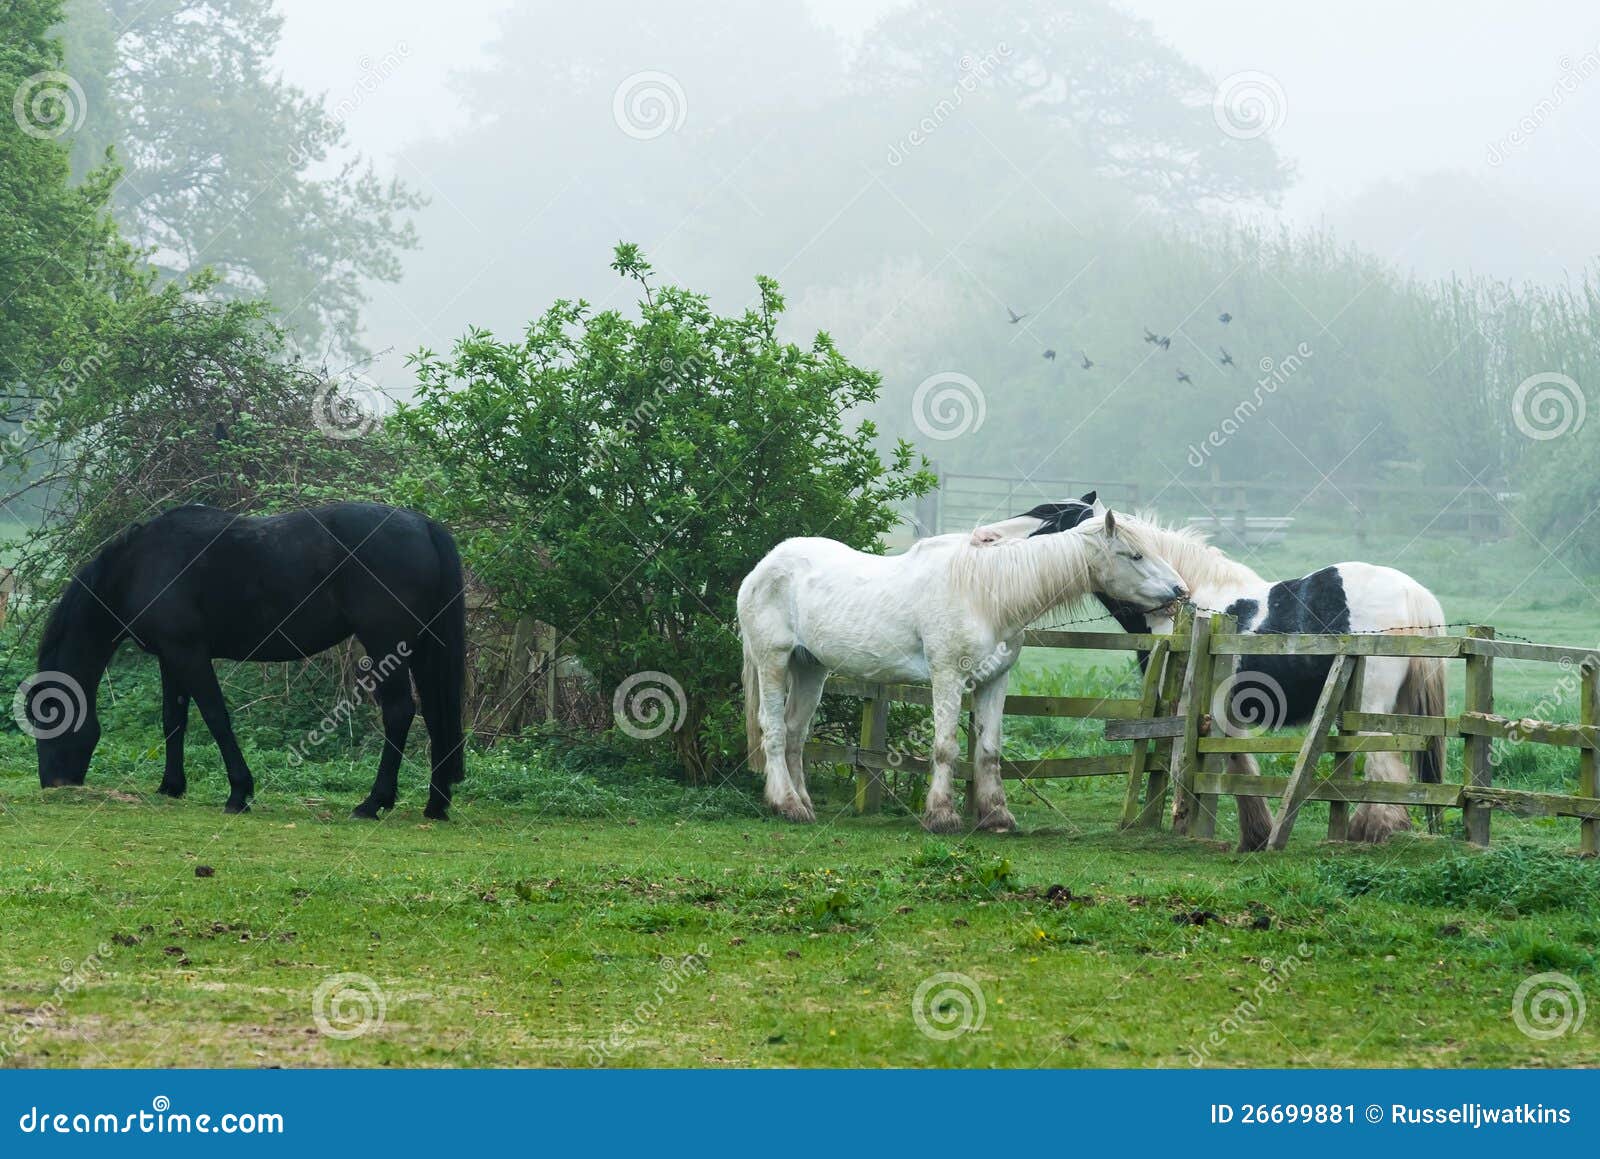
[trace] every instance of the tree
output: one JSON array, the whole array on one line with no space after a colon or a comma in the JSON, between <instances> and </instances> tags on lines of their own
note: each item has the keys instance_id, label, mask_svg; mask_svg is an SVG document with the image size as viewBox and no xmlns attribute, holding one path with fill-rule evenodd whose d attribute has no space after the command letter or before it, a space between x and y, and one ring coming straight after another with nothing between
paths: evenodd
<instances>
[{"instance_id":1,"label":"tree","mask_svg":"<svg viewBox=\"0 0 1600 1159\"><path fill-rule=\"evenodd\" d=\"M1049 124L1054 132L1036 136L1039 154L1064 152L1079 169L1109 180L1159 206L1190 210L1209 201L1276 200L1292 173L1265 135L1256 132L1282 113L1282 94L1274 91L1269 77L1247 82L1232 97L1254 103L1248 111L1263 117L1262 123L1219 124L1217 85L1140 20L1101 0L1042 6L1027 0L924 0L889 14L875 31L857 74L875 89L935 91L945 101L960 97L954 86L997 80L1022 114Z\"/></svg>"},{"instance_id":2,"label":"tree","mask_svg":"<svg viewBox=\"0 0 1600 1159\"><path fill-rule=\"evenodd\" d=\"M2 412L16 418L38 397L43 381L110 305L114 287L125 282L131 270L128 251L119 240L106 206L117 174L109 166L91 170L81 184L73 185L67 151L61 139L79 115L81 100L62 70L62 48L51 32L61 17L59 0L11 0L0 7L0 92L16 97L0 121L0 387L6 399Z\"/></svg>"},{"instance_id":3,"label":"tree","mask_svg":"<svg viewBox=\"0 0 1600 1159\"><path fill-rule=\"evenodd\" d=\"M51 591L116 531L174 506L197 501L232 511L264 512L352 498L388 499L394 459L376 413L374 392L354 376L329 379L287 356L284 332L270 322L265 304L215 300L203 275L195 282L130 293L107 312L75 356L55 367L47 397L34 399L25 420L11 430L3 446L10 482L0 508L32 498L42 517L24 545L18 569L33 590Z\"/></svg>"},{"instance_id":4,"label":"tree","mask_svg":"<svg viewBox=\"0 0 1600 1159\"><path fill-rule=\"evenodd\" d=\"M304 348L357 352L365 280L396 282L401 274L399 255L417 244L408 215L424 201L396 180L383 181L369 162L347 153L342 110L283 81L271 67L283 24L268 0L72 0L68 33L70 67L82 88L94 96L74 150L80 170L97 163L113 148L123 168L114 208L128 238L151 252L154 265L169 278L211 267L220 277L218 288L240 298L268 298ZM352 100L382 80L395 61L373 62Z\"/></svg>"},{"instance_id":5,"label":"tree","mask_svg":"<svg viewBox=\"0 0 1600 1159\"><path fill-rule=\"evenodd\" d=\"M399 427L423 452L413 485L433 513L456 527L473 571L496 590L505 610L551 623L603 687L662 696L665 716L619 720L639 733L671 727L686 774L704 782L720 761L721 706L732 702L741 660L734 615L737 584L761 556L784 537L820 533L870 551L898 520L896 505L932 486L904 442L883 463L871 422L846 422L846 413L877 398L878 377L847 362L824 333L805 348L774 337L784 303L776 282L758 277L758 305L737 316L718 316L699 293L651 284L651 269L632 245L620 245L612 267L642 289L637 322L616 311L594 313L585 301L558 301L514 343L474 330L445 359L425 350L413 359L419 382L417 400L396 416Z\"/></svg>"}]
</instances>

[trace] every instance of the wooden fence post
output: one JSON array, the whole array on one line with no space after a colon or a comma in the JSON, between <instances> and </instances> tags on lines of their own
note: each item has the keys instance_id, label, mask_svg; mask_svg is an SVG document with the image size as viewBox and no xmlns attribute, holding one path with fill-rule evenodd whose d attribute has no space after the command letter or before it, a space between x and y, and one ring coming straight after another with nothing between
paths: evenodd
<instances>
[{"instance_id":1,"label":"wooden fence post","mask_svg":"<svg viewBox=\"0 0 1600 1159\"><path fill-rule=\"evenodd\" d=\"M1366 661L1366 657L1354 657L1352 669L1346 690L1342 707L1344 712L1360 712ZM1327 840L1342 842L1348 840L1349 804L1344 801L1330 801ZM1338 780L1354 780L1358 753L1346 752L1336 756L1333 775ZM1353 731L1344 728L1341 722L1337 732L1347 735Z\"/></svg>"},{"instance_id":2,"label":"wooden fence post","mask_svg":"<svg viewBox=\"0 0 1600 1159\"><path fill-rule=\"evenodd\" d=\"M1580 724L1592 726L1600 723L1600 669L1590 660L1585 660L1580 666L1581 677ZM1578 794L1583 797L1594 798L1600 795L1600 752L1591 747L1580 750L1579 779ZM1600 854L1600 833L1595 818L1585 818L1580 823L1580 853L1587 858Z\"/></svg>"},{"instance_id":3,"label":"wooden fence post","mask_svg":"<svg viewBox=\"0 0 1600 1159\"><path fill-rule=\"evenodd\" d=\"M1212 793L1193 793L1191 799L1194 804L1190 835L1200 839L1212 840L1215 836L1219 795ZM1207 692L1201 702L1201 721L1210 723L1206 736L1213 735L1220 730L1213 709L1217 680L1218 658L1213 654L1205 671ZM1224 613L1212 615L1207 644L1208 651L1215 636L1235 633L1237 629L1237 618ZM1209 753L1200 755L1197 768L1199 772L1218 773L1225 770L1227 758L1225 754ZM1221 657L1221 667L1228 668L1235 667L1238 657Z\"/></svg>"},{"instance_id":4,"label":"wooden fence post","mask_svg":"<svg viewBox=\"0 0 1600 1159\"><path fill-rule=\"evenodd\" d=\"M860 750L885 751L887 747L887 728L890 703L886 697L879 695L866 700L863 706L860 745ZM884 784L884 770L860 764L857 769L854 809L857 814L876 813L881 810Z\"/></svg>"},{"instance_id":5,"label":"wooden fence post","mask_svg":"<svg viewBox=\"0 0 1600 1159\"><path fill-rule=\"evenodd\" d=\"M1172 737L1156 741L1144 805L1137 821L1138 826L1160 828L1169 786L1173 778L1175 753L1179 750ZM1156 715L1179 715L1187 666L1174 651L1169 653L1161 686ZM1175 619L1171 638L1177 642L1192 636L1194 613L1192 607L1183 606Z\"/></svg>"},{"instance_id":6,"label":"wooden fence post","mask_svg":"<svg viewBox=\"0 0 1600 1159\"><path fill-rule=\"evenodd\" d=\"M1353 664L1353 658L1348 655L1339 655L1334 658L1316 707L1307 726L1307 731L1281 800L1278 814L1273 823L1267 847L1272 850L1283 850L1287 845L1301 807L1315 785L1317 765L1324 751L1331 726L1336 719L1343 703Z\"/></svg>"},{"instance_id":7,"label":"wooden fence post","mask_svg":"<svg viewBox=\"0 0 1600 1159\"><path fill-rule=\"evenodd\" d=\"M1135 824L1140 814L1140 795L1148 765L1151 742L1147 739L1134 739L1132 746L1129 774L1120 821L1121 827L1126 828ZM1148 655L1140 704L1140 716L1145 720L1155 716L1170 647L1170 642L1162 639Z\"/></svg>"},{"instance_id":8,"label":"wooden fence post","mask_svg":"<svg viewBox=\"0 0 1600 1159\"><path fill-rule=\"evenodd\" d=\"M1493 656L1468 654L1466 661L1464 711L1493 714ZM1490 788L1492 782L1492 737L1472 733L1466 737L1464 743L1464 787ZM1491 807L1464 797L1463 806L1463 819L1466 837L1472 844L1487 848L1490 841ZM1492 627L1474 625L1467 629L1467 637L1475 639L1494 639L1495 631Z\"/></svg>"},{"instance_id":9,"label":"wooden fence post","mask_svg":"<svg viewBox=\"0 0 1600 1159\"><path fill-rule=\"evenodd\" d=\"M1198 836L1204 835L1206 824L1198 818L1198 803L1192 791L1193 780L1200 769L1199 740L1212 693L1213 658L1210 651L1212 615L1205 613L1195 615L1190 640L1190 650L1184 678L1182 714L1186 720L1180 747L1175 754L1176 773L1173 827L1173 833ZM1214 833L1214 815L1210 827Z\"/></svg>"},{"instance_id":10,"label":"wooden fence post","mask_svg":"<svg viewBox=\"0 0 1600 1159\"><path fill-rule=\"evenodd\" d=\"M559 658L558 654L559 638L557 631L553 626L545 632L544 651L546 670L544 674L545 678L546 722L556 722L558 715L559 675Z\"/></svg>"}]
</instances>

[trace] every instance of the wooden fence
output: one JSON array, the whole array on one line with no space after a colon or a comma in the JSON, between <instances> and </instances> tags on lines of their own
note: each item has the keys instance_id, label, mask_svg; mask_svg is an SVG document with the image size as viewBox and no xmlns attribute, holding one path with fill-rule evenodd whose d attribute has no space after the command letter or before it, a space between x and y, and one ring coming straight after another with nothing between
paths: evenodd
<instances>
[{"instance_id":1,"label":"wooden fence","mask_svg":"<svg viewBox=\"0 0 1600 1159\"><path fill-rule=\"evenodd\" d=\"M1389 482L1355 479L1299 484L1287 482L1208 480L1151 486L1134 481L1012 477L940 472L939 489L920 499L913 517L922 535L961 531L1092 489L1115 508L1138 509L1144 502L1159 497L1162 506L1192 516L1206 516L1216 541L1229 549L1255 545L1248 529L1254 520L1293 515L1299 523L1330 524L1360 539L1368 532L1405 530L1426 522L1436 531L1461 534L1478 541L1496 541L1509 533L1508 494L1480 484L1431 485L1412 480Z\"/></svg>"},{"instance_id":2,"label":"wooden fence","mask_svg":"<svg viewBox=\"0 0 1600 1159\"><path fill-rule=\"evenodd\" d=\"M1311 799L1329 802L1329 840L1345 839L1350 805L1365 802L1462 809L1466 837L1486 847L1495 810L1526 817L1571 817L1580 820L1580 851L1592 857L1600 847L1600 650L1496 640L1492 627L1472 627L1464 636L1240 634L1231 616L1184 613L1171 636L1109 632L1030 631L1026 646L1149 652L1139 696L1124 698L1007 696L1006 715L1103 720L1106 740L1127 741L1129 747L1114 754L1002 762L1002 777L1021 780L1113 775L1126 777L1122 825L1159 827L1171 793L1183 802L1178 829L1200 839L1215 836L1217 797L1236 794L1277 799L1269 846L1285 847L1302 806ZM1311 720L1299 734L1215 735L1207 728L1214 694L1240 655L1332 656L1329 673ZM806 762L851 766L856 776L858 811L880 808L886 769L926 770L926 756L895 745L887 735L890 703L930 704L928 688L834 681L827 691L864 699L860 740L856 745L809 743ZM1365 661L1372 656L1437 658L1465 665L1465 700L1458 716L1428 716L1362 712L1359 707ZM1507 718L1494 714L1494 666L1497 659L1550 663L1579 684L1580 718L1576 724ZM1491 747L1497 741L1576 750L1576 795L1517 790L1494 786ZM1385 782L1359 777L1359 756L1371 752L1420 753L1438 736L1462 742L1464 753L1461 783ZM1288 777L1229 774L1224 769L1228 753L1294 753ZM968 758L957 763L957 777L971 781L970 725Z\"/></svg>"}]
</instances>

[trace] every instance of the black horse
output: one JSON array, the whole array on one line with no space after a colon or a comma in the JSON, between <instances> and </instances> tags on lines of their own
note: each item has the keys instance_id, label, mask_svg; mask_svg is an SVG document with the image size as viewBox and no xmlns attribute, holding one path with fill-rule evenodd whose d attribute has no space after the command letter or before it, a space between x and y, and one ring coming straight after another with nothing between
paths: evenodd
<instances>
[{"instance_id":1,"label":"black horse","mask_svg":"<svg viewBox=\"0 0 1600 1159\"><path fill-rule=\"evenodd\" d=\"M167 761L159 792L176 798L186 792L183 747L191 698L218 744L231 786L225 812L244 812L253 793L253 779L236 741L212 659L287 661L303 659L355 635L367 652L367 676L382 713L386 741L372 791L353 815L373 819L396 802L398 769L415 710L412 679L431 740L431 791L424 813L445 820L454 785L464 778L462 714L465 644L463 576L455 541L446 529L416 512L376 504L344 503L269 517L248 517L198 505L181 507L123 531L74 577L47 622L38 651L38 673L23 685L19 706L37 743L41 786L83 785L100 732L95 703L98 684L117 647L126 639L159 658Z\"/></svg>"}]
</instances>

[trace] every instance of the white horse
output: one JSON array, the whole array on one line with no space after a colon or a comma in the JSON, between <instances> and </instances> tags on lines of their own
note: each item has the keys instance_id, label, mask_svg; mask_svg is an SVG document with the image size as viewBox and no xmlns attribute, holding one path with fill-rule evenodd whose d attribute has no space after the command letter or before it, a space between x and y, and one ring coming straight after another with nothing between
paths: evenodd
<instances>
[{"instance_id":1,"label":"white horse","mask_svg":"<svg viewBox=\"0 0 1600 1159\"><path fill-rule=\"evenodd\" d=\"M773 809L794 821L812 822L815 813L806 787L802 750L828 674L835 672L867 681L931 684L934 727L933 775L922 823L933 832L955 832L964 828L952 797L961 698L971 691L977 727L976 795L978 827L998 831L1015 829L1000 779L1001 727L1007 675L1019 654L1024 627L1046 612L1102 590L1132 607L1153 610L1185 598L1179 575L1109 512L1072 530L978 549L962 533L923 539L899 557L867 554L825 538L794 538L777 545L745 578L738 593L749 760L766 775L765 799Z\"/></svg>"},{"instance_id":2,"label":"white horse","mask_svg":"<svg viewBox=\"0 0 1600 1159\"><path fill-rule=\"evenodd\" d=\"M1393 568L1361 562L1343 562L1295 579L1273 582L1209 544L1197 529L1165 527L1142 518L1123 518L1117 526L1166 559L1177 571L1197 608L1236 616L1241 633L1381 633L1439 635L1444 629L1444 613L1436 597L1415 579ZM1314 708L1332 661L1330 656L1237 656L1234 671L1219 673L1218 689L1223 728L1265 729L1305 723ZM1360 709L1368 712L1443 716L1445 701L1444 662L1437 658L1372 657L1365 662ZM1406 806L1362 803L1353 812L1349 833L1352 840L1378 842L1411 826ZM1150 613L1125 605L1110 592L1095 594L1128 632L1170 633L1173 618L1164 611ZM970 541L984 551L1009 545L1017 535L1037 536L1045 522L1025 515L974 530ZM1264 849L1272 820L1262 797L1238 797L1242 850ZM1399 783L1410 779L1403 753L1367 753L1366 778ZM1442 736L1419 754L1418 778L1426 782L1439 782L1445 762ZM1228 754L1229 772L1260 774L1255 758L1248 754Z\"/></svg>"}]
</instances>

